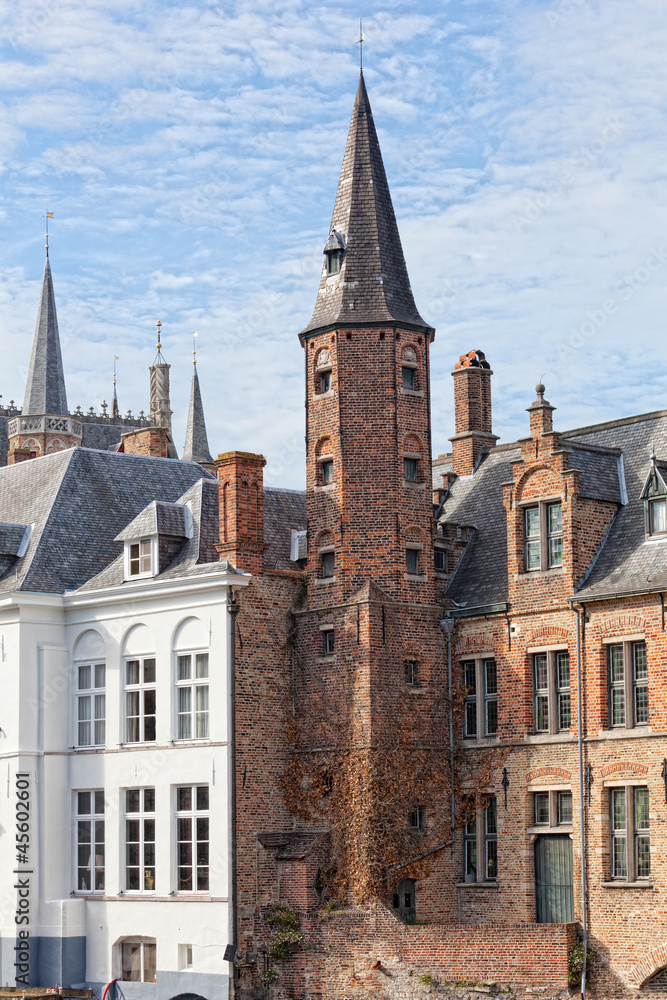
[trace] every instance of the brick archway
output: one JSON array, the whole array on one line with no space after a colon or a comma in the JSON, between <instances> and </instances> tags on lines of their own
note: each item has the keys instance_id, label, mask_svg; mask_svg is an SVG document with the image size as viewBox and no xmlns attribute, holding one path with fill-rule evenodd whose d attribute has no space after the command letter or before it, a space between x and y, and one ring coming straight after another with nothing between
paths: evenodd
<instances>
[{"instance_id":1,"label":"brick archway","mask_svg":"<svg viewBox=\"0 0 667 1000\"><path fill-rule=\"evenodd\" d=\"M644 955L642 959L630 970L628 977L629 985L635 988L639 988L642 986L662 969L667 966L667 942L666 942Z\"/></svg>"}]
</instances>

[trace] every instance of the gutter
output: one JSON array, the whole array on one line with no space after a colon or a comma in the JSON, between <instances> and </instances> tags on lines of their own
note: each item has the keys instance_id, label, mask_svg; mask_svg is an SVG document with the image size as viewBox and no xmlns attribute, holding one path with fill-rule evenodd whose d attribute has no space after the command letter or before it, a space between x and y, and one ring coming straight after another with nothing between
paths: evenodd
<instances>
[{"instance_id":1,"label":"gutter","mask_svg":"<svg viewBox=\"0 0 667 1000\"><path fill-rule=\"evenodd\" d=\"M593 603L599 601L603 601L630 598L646 595L659 595L667 592L667 584L663 584L662 586L653 588L644 588L633 591L627 591L609 592L604 594L594 595L584 595L576 594L567 598L567 602L572 607L574 601L582 605L588 602Z\"/></svg>"},{"instance_id":2,"label":"gutter","mask_svg":"<svg viewBox=\"0 0 667 1000\"><path fill-rule=\"evenodd\" d=\"M232 983L234 993L238 987L238 968L236 964L236 953L238 942L238 891L237 868L237 798L236 775L236 664L235 637L235 617L239 610L239 606L235 599L234 592L231 584L228 588L226 606L229 617L228 675L229 679L228 723L229 727L228 741L229 745L228 772L231 827L230 852L230 878L229 895L231 903L231 944L234 950L234 957L232 961Z\"/></svg>"},{"instance_id":3,"label":"gutter","mask_svg":"<svg viewBox=\"0 0 667 1000\"><path fill-rule=\"evenodd\" d=\"M581 638L583 623L583 607L570 600L569 605L576 615L576 648L577 670L577 703L578 725L577 739L578 743L578 768L579 790L581 870L581 891L583 946L583 959L581 985L581 999L585 1000L586 996L587 953L588 943L586 880L586 863L584 778L583 755L583 709L582 686L582 659Z\"/></svg>"},{"instance_id":4,"label":"gutter","mask_svg":"<svg viewBox=\"0 0 667 1000\"><path fill-rule=\"evenodd\" d=\"M452 663L452 634L455 622L454 618L450 617L442 620L440 624L446 634L447 640L447 661L448 683L449 717L450 770L451 792L451 827L453 835L455 827L455 794L454 789L455 785L454 778L455 774L454 767L454 744L453 721L453 686Z\"/></svg>"},{"instance_id":5,"label":"gutter","mask_svg":"<svg viewBox=\"0 0 667 1000\"><path fill-rule=\"evenodd\" d=\"M474 607L460 607L444 611L445 619L453 619L473 617L481 617L493 614L506 614L510 609L511 605L507 602L491 604Z\"/></svg>"}]
</instances>

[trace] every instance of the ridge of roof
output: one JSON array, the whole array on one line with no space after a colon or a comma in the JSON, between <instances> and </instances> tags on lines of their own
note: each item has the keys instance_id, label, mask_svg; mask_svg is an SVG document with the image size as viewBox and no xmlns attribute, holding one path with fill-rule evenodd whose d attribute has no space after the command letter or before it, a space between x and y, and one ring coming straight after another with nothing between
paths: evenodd
<instances>
[{"instance_id":1,"label":"ridge of roof","mask_svg":"<svg viewBox=\"0 0 667 1000\"><path fill-rule=\"evenodd\" d=\"M333 326L366 325L370 323L404 323L431 333L432 329L420 316L414 300L365 82L361 71L353 109L330 228L343 255L340 272L330 275L324 263L314 312L302 335Z\"/></svg>"}]
</instances>

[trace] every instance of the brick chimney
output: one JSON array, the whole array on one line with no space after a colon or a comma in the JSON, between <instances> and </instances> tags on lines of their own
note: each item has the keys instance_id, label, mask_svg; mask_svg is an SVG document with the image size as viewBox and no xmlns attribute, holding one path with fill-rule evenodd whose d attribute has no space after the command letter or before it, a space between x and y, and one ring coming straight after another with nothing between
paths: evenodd
<instances>
[{"instance_id":1,"label":"brick chimney","mask_svg":"<svg viewBox=\"0 0 667 1000\"><path fill-rule=\"evenodd\" d=\"M472 474L481 453L495 446L498 436L492 433L491 380L492 372L483 352L479 350L473 350L461 356L452 373L454 380L455 410L455 435L450 439L452 446L453 471L458 477Z\"/></svg>"},{"instance_id":2,"label":"brick chimney","mask_svg":"<svg viewBox=\"0 0 667 1000\"><path fill-rule=\"evenodd\" d=\"M255 575L263 570L263 555L266 548L264 540L263 489L263 471L266 461L262 455L233 451L218 456L214 463L217 469L219 485L219 542L215 545L221 559L227 559L236 567Z\"/></svg>"},{"instance_id":3,"label":"brick chimney","mask_svg":"<svg viewBox=\"0 0 667 1000\"><path fill-rule=\"evenodd\" d=\"M167 458L169 437L167 428L149 426L122 434L120 450L127 454L133 454L156 457Z\"/></svg>"},{"instance_id":4,"label":"brick chimney","mask_svg":"<svg viewBox=\"0 0 667 1000\"><path fill-rule=\"evenodd\" d=\"M530 434L532 439L539 439L543 435L553 432L553 412L556 408L544 399L545 386L540 382L536 387L537 397L527 410L530 416Z\"/></svg>"}]
</instances>

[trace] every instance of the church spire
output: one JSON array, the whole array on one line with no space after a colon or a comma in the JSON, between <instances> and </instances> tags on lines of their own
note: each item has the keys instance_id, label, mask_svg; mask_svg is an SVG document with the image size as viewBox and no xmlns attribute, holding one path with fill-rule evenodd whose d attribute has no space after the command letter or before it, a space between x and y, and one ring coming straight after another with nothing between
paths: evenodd
<instances>
[{"instance_id":1,"label":"church spire","mask_svg":"<svg viewBox=\"0 0 667 1000\"><path fill-rule=\"evenodd\" d=\"M314 313L304 333L331 326L397 322L429 331L433 329L421 318L414 301L370 105L362 71L360 75L328 240L324 250L326 258Z\"/></svg>"},{"instance_id":2,"label":"church spire","mask_svg":"<svg viewBox=\"0 0 667 1000\"><path fill-rule=\"evenodd\" d=\"M196 362L196 350L193 350L193 373L184 449L183 454L183 460L195 462L206 467L213 466L214 461L209 450L207 435Z\"/></svg>"},{"instance_id":3,"label":"church spire","mask_svg":"<svg viewBox=\"0 0 667 1000\"><path fill-rule=\"evenodd\" d=\"M22 413L26 415L50 414L54 415L68 414L68 409L54 293L50 263L47 250L40 299Z\"/></svg>"}]
</instances>

